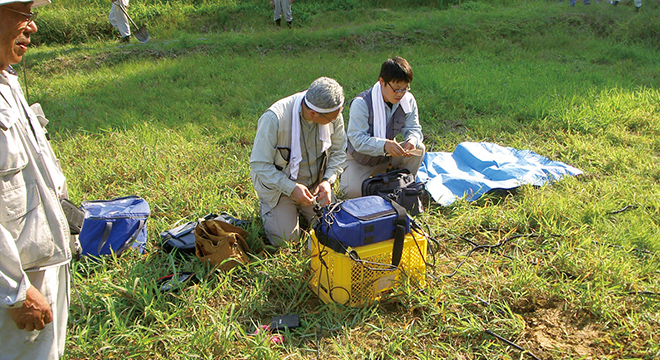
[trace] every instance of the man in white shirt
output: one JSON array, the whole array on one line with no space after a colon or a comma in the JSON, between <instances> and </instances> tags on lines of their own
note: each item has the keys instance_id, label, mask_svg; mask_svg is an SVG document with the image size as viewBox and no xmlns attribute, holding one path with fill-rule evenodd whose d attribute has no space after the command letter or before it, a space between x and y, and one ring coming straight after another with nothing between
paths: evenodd
<instances>
[{"instance_id":1,"label":"man in white shirt","mask_svg":"<svg viewBox=\"0 0 660 360\"><path fill-rule=\"evenodd\" d=\"M306 91L300 92L277 101L260 117L250 159L252 181L260 202L260 211L266 233L271 244L281 246L287 241L294 241L300 239L299 212L309 221L316 215L313 210L315 199L322 207L332 201L332 186L341 171L341 167L346 157L346 138L342 114L344 99L343 88L333 79L322 77L315 80Z\"/></svg>"},{"instance_id":2,"label":"man in white shirt","mask_svg":"<svg viewBox=\"0 0 660 360\"><path fill-rule=\"evenodd\" d=\"M69 304L69 263L71 259L73 241L66 218L59 201L66 196L66 181L52 150L43 127L47 122L39 106L28 106L17 77L10 65L20 62L30 43L30 36L37 31L32 8L47 4L49 0L0 0L0 250L0 360L11 359L57 359L63 355Z\"/></svg>"},{"instance_id":3,"label":"man in white shirt","mask_svg":"<svg viewBox=\"0 0 660 360\"><path fill-rule=\"evenodd\" d=\"M385 61L382 65L378 81L369 89L361 93L351 102L347 132L348 142L347 157L340 183L341 192L348 198L362 197L362 183L371 176L385 172L389 169L406 168L415 176L424 157L425 150L416 100L410 91L410 84L413 79L413 72L408 62L399 56ZM403 140L400 144L395 138L400 134Z\"/></svg>"}]
</instances>

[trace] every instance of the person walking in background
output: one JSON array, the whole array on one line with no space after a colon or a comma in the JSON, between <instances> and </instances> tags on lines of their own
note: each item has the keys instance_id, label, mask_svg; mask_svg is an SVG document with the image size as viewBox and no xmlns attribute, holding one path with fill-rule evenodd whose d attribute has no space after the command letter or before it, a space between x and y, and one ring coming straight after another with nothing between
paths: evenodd
<instances>
[{"instance_id":1,"label":"person walking in background","mask_svg":"<svg viewBox=\"0 0 660 360\"><path fill-rule=\"evenodd\" d=\"M129 25L129 21L126 14L119 7L121 3L125 11L129 5L129 0L113 0L110 12L108 16L110 23L113 27L119 31L121 38L119 43L129 43L130 39L131 33Z\"/></svg>"},{"instance_id":2,"label":"person walking in background","mask_svg":"<svg viewBox=\"0 0 660 360\"><path fill-rule=\"evenodd\" d=\"M570 6L575 6L576 0L570 0ZM590 5L590 1L588 0L584 0L584 5Z\"/></svg>"},{"instance_id":3,"label":"person walking in background","mask_svg":"<svg viewBox=\"0 0 660 360\"><path fill-rule=\"evenodd\" d=\"M396 169L404 168L409 170L411 174L416 175L424 156L425 149L416 100L410 91L409 85L413 79L413 71L407 60L400 57L395 57L387 60L382 64L378 80L373 87L359 94L351 102L347 132L348 142L347 147L348 153L340 183L340 188L346 197L353 198L362 196L362 183L371 176L386 172L389 168ZM400 134L403 140L401 144L394 138Z\"/></svg>"},{"instance_id":4,"label":"person walking in background","mask_svg":"<svg viewBox=\"0 0 660 360\"><path fill-rule=\"evenodd\" d=\"M17 77L11 66L21 61L37 28L34 18L33 8L48 4L50 0L0 0L0 255L0 359L54 360L63 355L68 318L70 285L69 265L76 239L71 236L67 220L59 201L67 196L66 181L43 128L47 122L38 104L28 106Z\"/></svg>"},{"instance_id":5,"label":"person walking in background","mask_svg":"<svg viewBox=\"0 0 660 360\"><path fill-rule=\"evenodd\" d=\"M636 0L634 1L635 7L635 12L639 12L640 9L642 5L642 0ZM614 6L617 6L620 1L621 0L615 0L613 3Z\"/></svg>"},{"instance_id":6,"label":"person walking in background","mask_svg":"<svg viewBox=\"0 0 660 360\"><path fill-rule=\"evenodd\" d=\"M267 237L272 245L281 246L287 241L297 241L300 237L299 211L309 223L314 215L315 198L322 207L332 201L332 186L341 171L341 166L346 158L346 138L342 113L344 98L343 90L336 80L324 77L315 80L306 91L300 92L275 102L259 119L254 143L250 157L251 178L260 202L260 211Z\"/></svg>"},{"instance_id":7,"label":"person walking in background","mask_svg":"<svg viewBox=\"0 0 660 360\"><path fill-rule=\"evenodd\" d=\"M291 28L292 24L292 16L291 5L293 2L293 0L271 0L271 5L274 9L274 20L277 26L281 26L281 19L283 15L286 21L289 28Z\"/></svg>"}]
</instances>

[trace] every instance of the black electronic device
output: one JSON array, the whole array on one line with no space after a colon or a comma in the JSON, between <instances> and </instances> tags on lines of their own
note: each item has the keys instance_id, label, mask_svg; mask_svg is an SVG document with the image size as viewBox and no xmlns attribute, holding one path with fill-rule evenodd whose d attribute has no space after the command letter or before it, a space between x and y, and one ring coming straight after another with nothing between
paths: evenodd
<instances>
[{"instance_id":1,"label":"black electronic device","mask_svg":"<svg viewBox=\"0 0 660 360\"><path fill-rule=\"evenodd\" d=\"M271 319L270 328L272 330L284 330L289 329L296 328L300 326L299 315L297 314L289 314L291 315L276 316Z\"/></svg>"},{"instance_id":2,"label":"black electronic device","mask_svg":"<svg viewBox=\"0 0 660 360\"><path fill-rule=\"evenodd\" d=\"M180 272L182 273L171 274L161 278L157 280L159 287L160 292L164 293L169 292L174 292L182 288L190 283L190 284L199 282L192 272Z\"/></svg>"}]
</instances>

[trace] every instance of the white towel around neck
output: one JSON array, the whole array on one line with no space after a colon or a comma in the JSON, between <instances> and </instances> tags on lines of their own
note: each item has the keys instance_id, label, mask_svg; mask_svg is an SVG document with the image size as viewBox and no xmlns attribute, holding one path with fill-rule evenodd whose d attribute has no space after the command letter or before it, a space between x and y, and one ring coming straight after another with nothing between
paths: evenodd
<instances>
[{"instance_id":1,"label":"white towel around neck","mask_svg":"<svg viewBox=\"0 0 660 360\"><path fill-rule=\"evenodd\" d=\"M372 88L371 98L374 118L373 123L374 137L381 139L386 139L387 124L386 111L386 104L382 95L382 89L379 81L377 81ZM411 95L408 91L399 102L399 106L401 106L404 113L410 113L411 109L410 100Z\"/></svg>"},{"instance_id":2,"label":"white towel around neck","mask_svg":"<svg viewBox=\"0 0 660 360\"><path fill-rule=\"evenodd\" d=\"M292 180L296 180L298 176L300 162L302 161L302 150L300 145L301 127L300 123L301 105L304 100L305 95L307 91L303 91L294 95L294 105L292 109L291 132L291 142L290 147L291 151L290 160L290 177ZM318 124L319 138L322 142L322 152L330 148L331 144L330 129L330 124L322 125Z\"/></svg>"}]
</instances>

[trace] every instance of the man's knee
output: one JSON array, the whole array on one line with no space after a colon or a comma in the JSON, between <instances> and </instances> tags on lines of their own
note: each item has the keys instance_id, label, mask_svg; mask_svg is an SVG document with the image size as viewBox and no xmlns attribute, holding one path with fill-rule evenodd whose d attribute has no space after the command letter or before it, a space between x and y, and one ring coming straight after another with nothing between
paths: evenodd
<instances>
[{"instance_id":1,"label":"man's knee","mask_svg":"<svg viewBox=\"0 0 660 360\"><path fill-rule=\"evenodd\" d=\"M275 246L282 246L291 241L297 241L300 237L300 235L297 210L290 213L292 209L285 208L287 207L270 209L267 205L262 204L261 215L266 235L270 243Z\"/></svg>"},{"instance_id":2,"label":"man's knee","mask_svg":"<svg viewBox=\"0 0 660 360\"><path fill-rule=\"evenodd\" d=\"M340 188L344 197L348 199L362 196L361 189L361 184L360 182L360 186L357 186L356 182L354 182L349 180L347 181L341 181L340 184Z\"/></svg>"}]
</instances>

